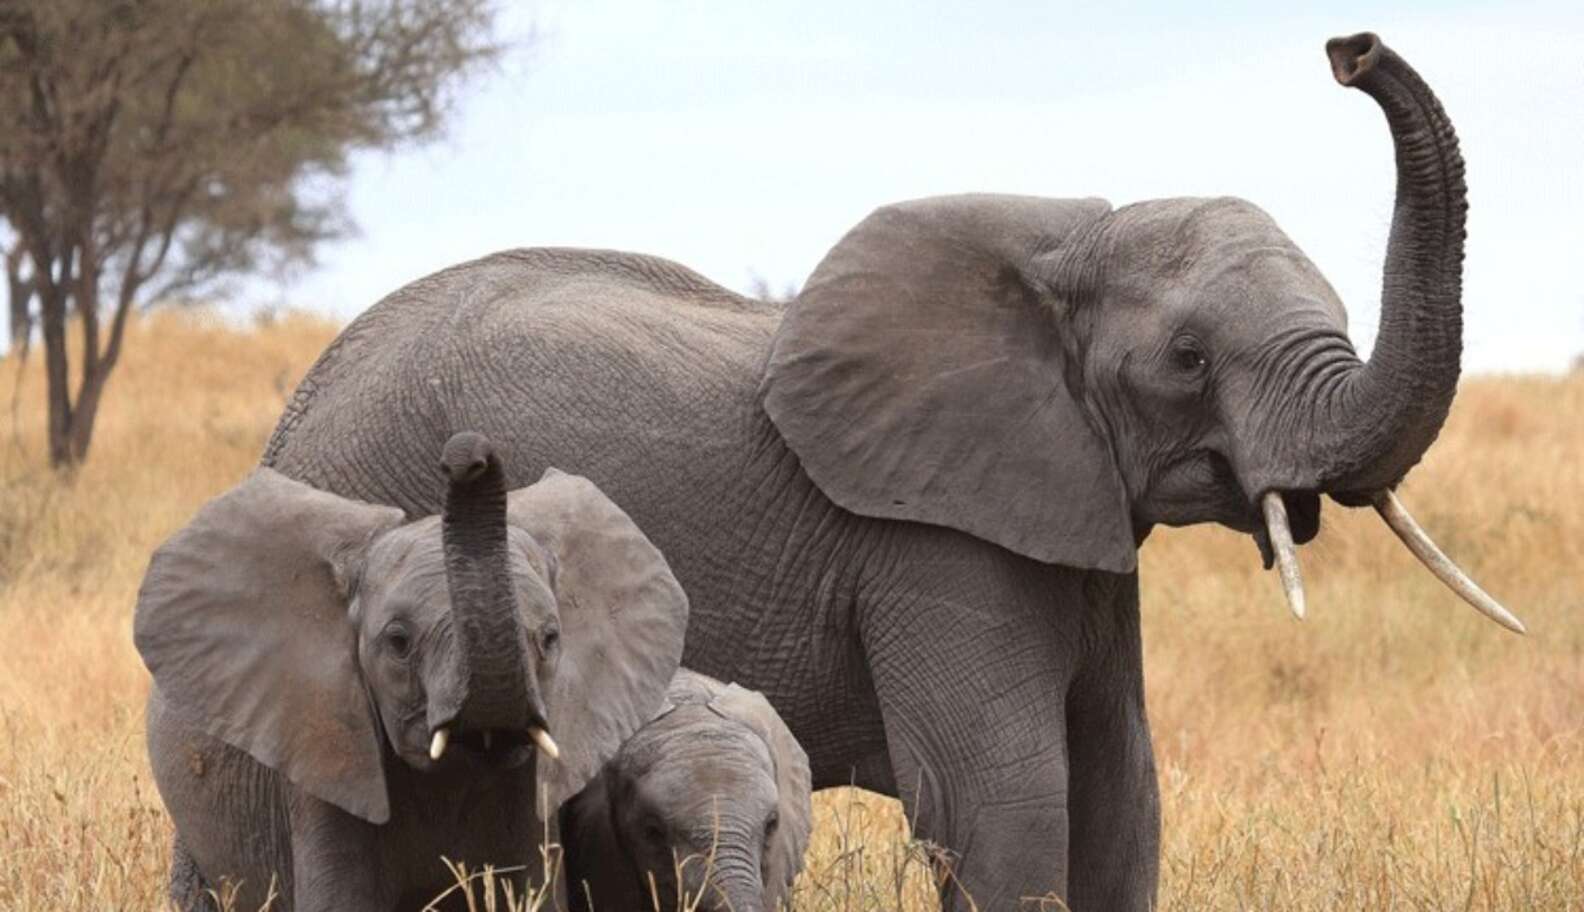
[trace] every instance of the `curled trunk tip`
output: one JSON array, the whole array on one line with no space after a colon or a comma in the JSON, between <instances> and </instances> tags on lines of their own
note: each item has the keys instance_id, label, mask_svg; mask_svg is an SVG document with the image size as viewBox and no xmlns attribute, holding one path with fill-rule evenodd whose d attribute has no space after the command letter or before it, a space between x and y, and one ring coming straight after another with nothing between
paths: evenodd
<instances>
[{"instance_id":1,"label":"curled trunk tip","mask_svg":"<svg viewBox=\"0 0 1584 912\"><path fill-rule=\"evenodd\" d=\"M452 485L472 483L492 469L499 471L500 463L488 438L475 431L462 431L451 436L444 446L441 460L442 468Z\"/></svg>"},{"instance_id":2,"label":"curled trunk tip","mask_svg":"<svg viewBox=\"0 0 1584 912\"><path fill-rule=\"evenodd\" d=\"M1330 39L1326 44L1326 51L1336 81L1343 86L1352 87L1358 79L1368 74L1378 63L1382 46L1378 36L1371 32L1362 32L1351 36Z\"/></svg>"}]
</instances>

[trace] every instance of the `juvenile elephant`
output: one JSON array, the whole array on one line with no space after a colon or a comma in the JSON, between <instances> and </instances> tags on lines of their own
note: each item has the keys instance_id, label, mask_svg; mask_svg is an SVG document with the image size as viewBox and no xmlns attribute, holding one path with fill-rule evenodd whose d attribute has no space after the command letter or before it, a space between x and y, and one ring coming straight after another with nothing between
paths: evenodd
<instances>
[{"instance_id":1,"label":"juvenile elephant","mask_svg":"<svg viewBox=\"0 0 1584 912\"><path fill-rule=\"evenodd\" d=\"M483 436L463 432L444 444L443 514L405 523L401 511L322 492L265 467L206 506L151 559L135 615L135 642L154 678L148 705L149 751L155 779L177 829L171 896L181 909L208 908L207 891L240 884L237 908L259 909L272 889L280 910L416 910L455 882L440 859L541 870L538 849L549 813L580 788L661 703L681 653L688 603L664 559L627 516L586 479L549 470L537 484L507 493L500 461Z\"/></svg>"},{"instance_id":2,"label":"juvenile elephant","mask_svg":"<svg viewBox=\"0 0 1584 912\"><path fill-rule=\"evenodd\" d=\"M766 694L808 753L815 787L855 784L902 798L916 833L955 853L952 903L998 909L1054 893L1079 912L1150 909L1158 873L1158 793L1143 692L1136 550L1154 526L1217 522L1248 534L1282 571L1298 608L1296 548L1318 532L1322 494L1349 506L1375 504L1422 554L1433 553L1391 493L1439 434L1459 378L1466 191L1457 137L1438 100L1412 68L1370 34L1329 43L1332 74L1379 102L1397 150L1398 192L1386 257L1380 336L1367 364L1349 344L1343 304L1319 271L1265 213L1241 199L1160 199L1114 208L1102 200L973 195L919 200L881 208L845 235L786 306L748 300L664 259L607 251L536 249L505 252L443 271L398 290L355 320L324 353L296 392L265 451L264 464L316 487L422 514L437 506L414 466L455 427L478 427L509 444L508 476L522 480L554 464L588 475L613 495L665 552L692 601L684 664ZM1443 563L1435 567L1505 625L1517 622Z\"/></svg>"},{"instance_id":3,"label":"juvenile elephant","mask_svg":"<svg viewBox=\"0 0 1584 912\"><path fill-rule=\"evenodd\" d=\"M776 912L801 868L812 826L811 781L806 754L763 695L684 669L673 680L659 714L631 737L582 792L561 806L561 836L566 855L567 887L575 912L687 908L710 912Z\"/></svg>"}]
</instances>

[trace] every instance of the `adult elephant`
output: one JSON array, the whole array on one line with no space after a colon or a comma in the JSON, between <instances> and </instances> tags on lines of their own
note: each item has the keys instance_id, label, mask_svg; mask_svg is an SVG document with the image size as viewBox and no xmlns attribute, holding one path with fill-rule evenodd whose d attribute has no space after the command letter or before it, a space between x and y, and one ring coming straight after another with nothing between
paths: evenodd
<instances>
[{"instance_id":1,"label":"adult elephant","mask_svg":"<svg viewBox=\"0 0 1584 912\"><path fill-rule=\"evenodd\" d=\"M1394 510L1390 492L1438 434L1459 377L1464 174L1453 129L1430 90L1405 62L1367 33L1327 45L1334 76L1382 105L1396 145L1399 177L1376 355L1357 359L1335 291L1265 213L1238 199L1168 199L1113 209L1102 201L965 195L883 207L847 234L785 309L745 299L663 259L616 252L557 249L512 250L443 271L395 292L354 321L312 367L266 449L265 464L321 488L426 514L437 507L420 459L457 428L478 428L501 442L514 485L554 464L592 478L661 546L692 601L685 664L765 693L807 750L816 787L853 784L902 797L917 833L956 852L956 881L985 909L1055 892L1079 910L1149 908L1158 870L1158 799L1142 683L1135 551L1153 525L1216 522L1250 533L1297 578L1292 545L1317 533L1321 496Z\"/></svg>"}]
</instances>

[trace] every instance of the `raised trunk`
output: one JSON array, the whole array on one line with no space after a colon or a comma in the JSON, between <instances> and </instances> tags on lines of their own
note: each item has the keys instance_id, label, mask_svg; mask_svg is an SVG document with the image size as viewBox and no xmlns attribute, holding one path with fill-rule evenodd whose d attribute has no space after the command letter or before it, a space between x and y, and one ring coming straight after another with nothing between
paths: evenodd
<instances>
[{"instance_id":1,"label":"raised trunk","mask_svg":"<svg viewBox=\"0 0 1584 912\"><path fill-rule=\"evenodd\" d=\"M1312 436L1319 486L1349 503L1365 501L1369 492L1393 485L1418 461L1440 431L1454 395L1461 365L1461 278L1467 205L1463 163L1454 129L1434 94L1411 67L1370 33L1328 42L1327 51L1337 81L1366 92L1380 104L1390 127L1396 154L1397 176L1396 202L1384 268L1381 327L1369 364L1342 375L1317 399Z\"/></svg>"},{"instance_id":2,"label":"raised trunk","mask_svg":"<svg viewBox=\"0 0 1584 912\"><path fill-rule=\"evenodd\" d=\"M461 707L456 707L458 725L468 730L505 729L523 732L531 722L528 659L507 556L506 494L502 464L485 437L470 431L456 434L446 443L441 461L450 481L441 524L449 591L455 625L461 676L467 683Z\"/></svg>"}]
</instances>

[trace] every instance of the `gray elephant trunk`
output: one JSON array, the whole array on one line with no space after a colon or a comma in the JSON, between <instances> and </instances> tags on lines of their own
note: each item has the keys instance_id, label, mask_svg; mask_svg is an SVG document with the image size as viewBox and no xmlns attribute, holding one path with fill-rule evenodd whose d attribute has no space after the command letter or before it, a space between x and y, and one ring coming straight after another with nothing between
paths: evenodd
<instances>
[{"instance_id":1,"label":"gray elephant trunk","mask_svg":"<svg viewBox=\"0 0 1584 912\"><path fill-rule=\"evenodd\" d=\"M1330 41L1326 48L1337 81L1368 93L1383 109L1394 141L1397 171L1396 202L1384 268L1381 327L1371 361L1341 374L1315 402L1312 440L1318 486L1348 503L1362 502L1370 492L1394 485L1415 465L1438 434L1450 408L1460 372L1461 340L1461 280L1467 204L1463 162L1454 129L1436 97L1413 69L1370 33Z\"/></svg>"},{"instance_id":2,"label":"gray elephant trunk","mask_svg":"<svg viewBox=\"0 0 1584 912\"><path fill-rule=\"evenodd\" d=\"M723 849L718 852L706 884L701 866L689 865L686 889L688 895L703 897L697 908L714 912L764 912L763 886L756 865L757 859L751 857L753 853Z\"/></svg>"},{"instance_id":3,"label":"gray elephant trunk","mask_svg":"<svg viewBox=\"0 0 1584 912\"><path fill-rule=\"evenodd\" d=\"M533 700L526 639L514 592L507 551L506 495L503 466L485 436L465 431L450 438L443 451L442 466L449 480L442 520L442 534L448 586L454 620L459 678L466 683L456 715L456 726L469 730L501 729L522 732L530 725Z\"/></svg>"}]
</instances>

